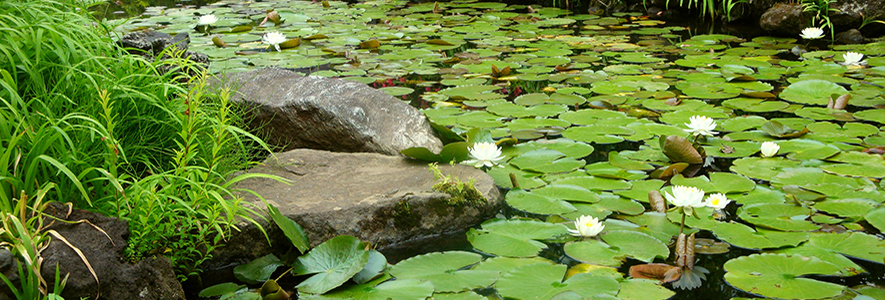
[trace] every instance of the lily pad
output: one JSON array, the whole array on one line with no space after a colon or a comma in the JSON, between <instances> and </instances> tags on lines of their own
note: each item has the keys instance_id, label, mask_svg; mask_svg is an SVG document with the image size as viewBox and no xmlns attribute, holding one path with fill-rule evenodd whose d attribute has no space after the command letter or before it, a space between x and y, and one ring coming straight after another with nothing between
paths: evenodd
<instances>
[{"instance_id":1,"label":"lily pad","mask_svg":"<svg viewBox=\"0 0 885 300\"><path fill-rule=\"evenodd\" d=\"M460 251L443 252L431 253L412 257L398 263L390 269L390 274L398 279L412 279L425 280L432 283L436 292L455 292L487 287L493 283L497 276L497 271L462 270L465 267L476 264L482 260L482 256L475 253Z\"/></svg>"},{"instance_id":2,"label":"lily pad","mask_svg":"<svg viewBox=\"0 0 885 300\"><path fill-rule=\"evenodd\" d=\"M845 287L840 285L801 277L799 276L812 274L827 275L839 275L840 267L813 257L805 257L798 255L789 256L784 254L754 254L735 258L725 263L724 268L726 270L725 279L728 283L740 289L767 297L794 299L820 299L839 295Z\"/></svg>"},{"instance_id":3,"label":"lily pad","mask_svg":"<svg viewBox=\"0 0 885 300\"><path fill-rule=\"evenodd\" d=\"M567 233L567 228L560 224L554 224L535 221L513 220L490 220L482 224L482 229L470 229L467 234L468 241L477 249L484 252L501 256L516 257L535 257L546 245L536 240L547 239L559 235Z\"/></svg>"},{"instance_id":4,"label":"lily pad","mask_svg":"<svg viewBox=\"0 0 885 300\"><path fill-rule=\"evenodd\" d=\"M825 106L828 102L831 95L836 94L841 95L849 92L844 88L835 83L829 81L813 79L815 80L805 80L794 83L787 87L780 93L779 97L785 100L796 103L816 105Z\"/></svg>"},{"instance_id":5,"label":"lily pad","mask_svg":"<svg viewBox=\"0 0 885 300\"><path fill-rule=\"evenodd\" d=\"M496 284L498 291L503 297L515 299L551 299L555 296L567 292L575 292L579 297L590 298L606 295L614 297L621 287L616 280L607 276L582 273L573 276L563 281L562 279L568 268L564 265L534 264L516 268L504 274Z\"/></svg>"},{"instance_id":6,"label":"lily pad","mask_svg":"<svg viewBox=\"0 0 885 300\"><path fill-rule=\"evenodd\" d=\"M298 285L299 291L316 294L322 294L339 286L363 269L369 258L369 252L365 250L365 245L353 236L340 235L333 238L317 246L305 255L300 257L293 263L291 272L295 275L315 274Z\"/></svg>"},{"instance_id":7,"label":"lily pad","mask_svg":"<svg viewBox=\"0 0 885 300\"><path fill-rule=\"evenodd\" d=\"M845 255L878 263L880 263L885 255L885 242L875 236L859 232L831 233L816 232L811 234L809 240L799 247L776 250L777 253L784 253L790 255L799 255L807 257L815 257L838 266L840 269L839 276L851 276L866 272L866 270L843 255Z\"/></svg>"}]
</instances>

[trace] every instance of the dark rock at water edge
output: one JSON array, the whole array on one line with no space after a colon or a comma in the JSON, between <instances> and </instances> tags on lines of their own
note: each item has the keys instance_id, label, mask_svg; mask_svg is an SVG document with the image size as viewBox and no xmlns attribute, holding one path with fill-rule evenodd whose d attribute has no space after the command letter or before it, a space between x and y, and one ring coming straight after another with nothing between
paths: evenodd
<instances>
[{"instance_id":1,"label":"dark rock at water edge","mask_svg":"<svg viewBox=\"0 0 885 300\"><path fill-rule=\"evenodd\" d=\"M168 59L173 57L180 58L185 58L196 63L197 68L189 70L184 70L188 75L193 76L198 74L208 67L209 63L209 59L207 55L200 53L188 51L188 47L190 42L190 35L186 32L179 33L174 36L164 33L151 30L143 30L124 35L117 43L120 46L127 50L130 54L143 56L147 60L152 62L157 59ZM172 65L163 65L159 68L161 72L179 71L176 66ZM163 51L173 46L173 51Z\"/></svg>"},{"instance_id":2,"label":"dark rock at water edge","mask_svg":"<svg viewBox=\"0 0 885 300\"><path fill-rule=\"evenodd\" d=\"M483 171L467 165L439 166L443 173L454 176L465 182L474 180L476 189L489 201L478 203L451 203L451 195L433 191L432 187L436 181L427 164L404 158L370 153L338 153L306 149L300 149L277 154L249 172L276 174L289 180L291 184L265 179L251 179L240 183L236 187L254 191L263 196L268 203L278 208L282 214L294 220L304 228L313 247L337 235L351 235L371 243L383 253L401 258L404 254L396 253L404 244L439 245L450 241L452 233L459 233L493 217L499 210L503 200L493 179ZM243 224L241 232L235 232L226 246L213 252L213 260L202 264L204 287L232 279L230 267L248 262L255 258L271 253L281 254L293 246L276 226L266 226L273 247L269 246L265 237L253 224ZM250 194L245 194L246 200L262 208L263 203ZM434 251L445 250L435 246Z\"/></svg>"},{"instance_id":3,"label":"dark rock at water edge","mask_svg":"<svg viewBox=\"0 0 885 300\"><path fill-rule=\"evenodd\" d=\"M860 30L855 29L851 29L843 32L837 33L835 37L837 42L844 44L857 44L866 43L867 39L863 36Z\"/></svg>"},{"instance_id":4,"label":"dark rock at water edge","mask_svg":"<svg viewBox=\"0 0 885 300\"><path fill-rule=\"evenodd\" d=\"M231 100L246 107L251 131L257 132L271 145L286 150L306 148L343 152L374 152L397 156L401 150L413 147L424 147L437 153L441 150L442 144L422 113L404 102L359 82L313 76L303 76L278 68L267 68L248 72L234 74L211 83L213 89L228 88L235 92Z\"/></svg>"},{"instance_id":5,"label":"dark rock at water edge","mask_svg":"<svg viewBox=\"0 0 885 300\"><path fill-rule=\"evenodd\" d=\"M46 212L62 219L78 222L71 224L56 221L46 230L55 230L69 242L84 254L98 277L98 283L76 252L63 242L53 237L47 248L42 251L43 261L41 271L49 286L53 286L57 266L62 278L70 274L61 296L67 299L133 299L158 299L167 300L184 299L184 293L174 273L169 258L157 257L145 259L137 263L128 263L122 253L127 244L124 237L128 236L128 226L126 222L83 210L74 210L67 217L68 207L55 203ZM89 224L80 220L86 220L105 231L107 236Z\"/></svg>"},{"instance_id":6,"label":"dark rock at water edge","mask_svg":"<svg viewBox=\"0 0 885 300\"><path fill-rule=\"evenodd\" d=\"M767 10L760 18L759 23L762 29L778 34L798 37L802 29L808 27L812 14L804 11L804 6L798 3L779 3Z\"/></svg>"}]
</instances>

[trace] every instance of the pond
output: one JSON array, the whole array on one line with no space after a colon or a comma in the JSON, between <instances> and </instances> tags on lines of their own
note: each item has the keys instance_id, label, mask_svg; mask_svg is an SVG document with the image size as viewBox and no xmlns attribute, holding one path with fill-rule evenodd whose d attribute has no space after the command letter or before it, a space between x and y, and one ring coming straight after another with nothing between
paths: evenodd
<instances>
[{"instance_id":1,"label":"pond","mask_svg":"<svg viewBox=\"0 0 885 300\"><path fill-rule=\"evenodd\" d=\"M430 280L434 299L575 299L594 298L647 299L729 299L735 297L878 299L885 297L883 272L885 215L883 187L885 138L885 43L828 46L827 41L779 37L702 34L697 29L649 19L639 13L621 13L610 16L579 14L556 8L470 1L411 3L406 1L322 2L281 0L260 2L222 1L196 8L147 7L142 18L111 21L120 33L149 27L166 33L190 32L192 50L211 56L211 73L237 72L271 66L366 83L414 105L451 137L472 133L472 140L495 141L502 149L501 166L486 169L501 187L509 190L502 218L488 221L465 234L473 249L416 256L397 263L390 272L394 277ZM704 207L655 212L648 193L681 194L684 187L698 188L702 199L720 192L730 201L723 209ZM682 278L704 278L696 289L688 282L660 284L664 271L673 270L679 250L675 239L684 221L686 234L696 233L695 254L679 261ZM605 227L596 237L575 237L567 233L581 215L597 217ZM360 287L385 295L408 295L403 284ZM466 143L455 137L447 147L458 159L467 159ZM261 38L270 33L282 34L279 51ZM212 14L218 19L209 26L195 26L200 16ZM702 135L688 132L707 121ZM438 156L414 155L424 159L439 160ZM864 54L859 61L848 52ZM640 279L642 273L656 279Z\"/></svg>"}]
</instances>

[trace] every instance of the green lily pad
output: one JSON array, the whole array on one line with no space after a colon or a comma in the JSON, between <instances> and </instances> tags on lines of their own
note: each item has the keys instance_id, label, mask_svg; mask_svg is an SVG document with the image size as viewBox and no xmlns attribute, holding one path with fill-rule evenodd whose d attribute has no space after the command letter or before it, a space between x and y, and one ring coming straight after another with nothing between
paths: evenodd
<instances>
[{"instance_id":1,"label":"green lily pad","mask_svg":"<svg viewBox=\"0 0 885 300\"><path fill-rule=\"evenodd\" d=\"M551 299L555 296L567 292L575 292L579 297L592 298L603 296L615 296L621 287L616 280L607 276L582 273L573 276L566 280L562 280L567 270L567 266L561 265L534 264L516 268L504 274L496 284L498 292L505 298L520 299Z\"/></svg>"},{"instance_id":2,"label":"green lily pad","mask_svg":"<svg viewBox=\"0 0 885 300\"><path fill-rule=\"evenodd\" d=\"M702 176L691 178L685 178L679 173L671 179L671 184L678 185L693 186L701 189L708 193L723 193L748 192L754 189L756 185L752 180L737 174L722 172L712 172L708 174L709 178Z\"/></svg>"},{"instance_id":3,"label":"green lily pad","mask_svg":"<svg viewBox=\"0 0 885 300\"><path fill-rule=\"evenodd\" d=\"M819 229L821 227L805 220L811 216L811 209L795 205L783 203L761 203L759 204L753 204L745 205L739 212L739 216L744 220L755 225L778 230L787 231L810 231Z\"/></svg>"},{"instance_id":4,"label":"green lily pad","mask_svg":"<svg viewBox=\"0 0 885 300\"><path fill-rule=\"evenodd\" d=\"M677 293L660 285L660 281L645 279L628 279L620 282L621 289L617 296L618 299L627 300L661 300L668 299Z\"/></svg>"},{"instance_id":5,"label":"green lily pad","mask_svg":"<svg viewBox=\"0 0 885 300\"><path fill-rule=\"evenodd\" d=\"M574 185L556 184L551 184L540 188L532 190L532 193L545 196L549 198L558 199L575 202L595 203L600 201L599 194L582 187Z\"/></svg>"},{"instance_id":6,"label":"green lily pad","mask_svg":"<svg viewBox=\"0 0 885 300\"><path fill-rule=\"evenodd\" d=\"M782 172L782 170L800 166L800 162L778 158L770 158L748 157L746 158L738 159L734 161L730 169L733 172L755 179L759 179L769 181L774 177Z\"/></svg>"},{"instance_id":7,"label":"green lily pad","mask_svg":"<svg viewBox=\"0 0 885 300\"><path fill-rule=\"evenodd\" d=\"M383 281L389 278L379 278L382 280L376 280L363 284L350 286L346 288L337 290L323 295L318 295L300 294L299 299L311 300L324 299L342 299L365 300L407 299L425 299L433 294L434 288L432 282L413 279L400 279L389 281Z\"/></svg>"},{"instance_id":8,"label":"green lily pad","mask_svg":"<svg viewBox=\"0 0 885 300\"><path fill-rule=\"evenodd\" d=\"M412 257L398 263L390 269L390 274L398 279L412 279L425 280L432 283L436 292L457 292L486 287L492 284L497 276L497 271L462 270L464 267L479 263L482 259L481 255L475 253L460 251L443 252L431 253Z\"/></svg>"},{"instance_id":9,"label":"green lily pad","mask_svg":"<svg viewBox=\"0 0 885 300\"><path fill-rule=\"evenodd\" d=\"M322 294L339 286L361 271L367 263L369 258L369 252L365 250L365 245L356 238L351 236L341 235L333 238L319 245L306 254L300 257L293 263L291 272L295 275L315 274L298 285L299 291L316 294Z\"/></svg>"},{"instance_id":10,"label":"green lily pad","mask_svg":"<svg viewBox=\"0 0 885 300\"><path fill-rule=\"evenodd\" d=\"M572 177L560 179L550 183L553 184L561 184L576 185L593 191L612 190L624 190L628 189L632 186L631 183L626 181L595 176L579 176L577 177Z\"/></svg>"},{"instance_id":11,"label":"green lily pad","mask_svg":"<svg viewBox=\"0 0 885 300\"><path fill-rule=\"evenodd\" d=\"M562 214L575 211L577 209L567 202L557 198L519 190L513 190L507 193L505 200L507 204L516 209L527 212L538 214Z\"/></svg>"},{"instance_id":12,"label":"green lily pad","mask_svg":"<svg viewBox=\"0 0 885 300\"><path fill-rule=\"evenodd\" d=\"M510 160L511 164L523 170L542 173L560 173L573 171L585 165L583 161L568 157L559 151L546 149L540 149L527 152Z\"/></svg>"},{"instance_id":13,"label":"green lily pad","mask_svg":"<svg viewBox=\"0 0 885 300\"><path fill-rule=\"evenodd\" d=\"M269 254L253 260L246 264L235 267L233 271L234 274L237 279L243 282L251 284L257 284L268 280L274 271L279 267L283 265L282 261L272 254Z\"/></svg>"},{"instance_id":14,"label":"green lily pad","mask_svg":"<svg viewBox=\"0 0 885 300\"><path fill-rule=\"evenodd\" d=\"M754 254L735 258L725 263L724 268L726 270L725 279L729 284L743 290L768 297L794 299L820 299L839 295L845 287L840 285L801 277L800 276L809 274L832 275L839 275L840 267L813 257L805 257L798 255L789 256L784 254Z\"/></svg>"},{"instance_id":15,"label":"green lily pad","mask_svg":"<svg viewBox=\"0 0 885 300\"><path fill-rule=\"evenodd\" d=\"M712 232L718 238L734 246L750 249L771 249L798 245L803 242L808 240L809 236L807 232L787 232L775 231L758 228L755 230L746 225L738 223L727 223L721 222L712 227Z\"/></svg>"},{"instance_id":16,"label":"green lily pad","mask_svg":"<svg viewBox=\"0 0 885 300\"><path fill-rule=\"evenodd\" d=\"M829 199L825 201L817 203L813 206L816 209L831 214L849 218L860 219L869 212L878 206L879 202L867 199L856 198L854 199Z\"/></svg>"},{"instance_id":17,"label":"green lily pad","mask_svg":"<svg viewBox=\"0 0 885 300\"><path fill-rule=\"evenodd\" d=\"M664 181L656 179L650 179L648 180L637 180L631 181L632 186L629 190L623 191L615 191L614 193L621 196L642 202L648 203L648 193L652 190L660 190L664 183Z\"/></svg>"},{"instance_id":18,"label":"green lily pad","mask_svg":"<svg viewBox=\"0 0 885 300\"><path fill-rule=\"evenodd\" d=\"M875 236L860 232L828 233L816 232L811 234L809 240L800 246L792 248L787 248L774 251L777 253L784 253L790 255L799 255L807 257L815 257L823 261L831 263L840 268L839 276L851 276L866 272L866 270L849 259L842 255L845 255L878 263L885 257L885 242Z\"/></svg>"},{"instance_id":19,"label":"green lily pad","mask_svg":"<svg viewBox=\"0 0 885 300\"><path fill-rule=\"evenodd\" d=\"M515 257L535 257L546 245L536 240L551 238L555 236L567 233L567 228L560 224L554 224L535 221L513 220L491 220L483 223L481 229L470 229L467 234L467 239L476 249L484 252L502 256Z\"/></svg>"},{"instance_id":20,"label":"green lily pad","mask_svg":"<svg viewBox=\"0 0 885 300\"><path fill-rule=\"evenodd\" d=\"M792 84L783 90L779 95L780 98L791 102L805 104L825 106L828 102L831 95L834 94L842 95L849 92L844 88L835 83L828 81L814 79L816 80L804 80Z\"/></svg>"}]
</instances>

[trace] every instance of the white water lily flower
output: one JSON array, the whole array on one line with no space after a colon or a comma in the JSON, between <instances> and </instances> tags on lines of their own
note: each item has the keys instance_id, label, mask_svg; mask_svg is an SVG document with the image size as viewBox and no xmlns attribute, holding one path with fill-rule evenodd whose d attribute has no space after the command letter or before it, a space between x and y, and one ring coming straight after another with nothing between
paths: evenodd
<instances>
[{"instance_id":1,"label":"white water lily flower","mask_svg":"<svg viewBox=\"0 0 885 300\"><path fill-rule=\"evenodd\" d=\"M714 131L717 125L713 119L705 116L696 115L691 117L690 118L690 123L684 123L691 129L684 129L684 131L688 132L695 136L701 135L708 136L712 136L719 133Z\"/></svg>"},{"instance_id":2,"label":"white water lily flower","mask_svg":"<svg viewBox=\"0 0 885 300\"><path fill-rule=\"evenodd\" d=\"M277 32L270 32L262 36L262 43L268 44L273 46L277 51L281 51L279 45L287 40L286 36L284 34Z\"/></svg>"},{"instance_id":3,"label":"white water lily flower","mask_svg":"<svg viewBox=\"0 0 885 300\"><path fill-rule=\"evenodd\" d=\"M504 158L500 148L495 143L489 142L480 142L474 144L473 147L469 148L469 154L474 159L463 161L463 163L470 164L475 164L475 167L479 168L483 166L491 167L495 165Z\"/></svg>"},{"instance_id":4,"label":"white water lily flower","mask_svg":"<svg viewBox=\"0 0 885 300\"><path fill-rule=\"evenodd\" d=\"M199 18L197 22L198 27L199 26L206 26L215 24L219 19L214 15L212 14L207 14L209 15L204 15Z\"/></svg>"},{"instance_id":5,"label":"white water lily flower","mask_svg":"<svg viewBox=\"0 0 885 300\"><path fill-rule=\"evenodd\" d=\"M851 51L844 53L842 56L844 60L843 65L850 66L860 66L866 64L866 62L862 60L864 56L862 53L850 52Z\"/></svg>"},{"instance_id":6,"label":"white water lily flower","mask_svg":"<svg viewBox=\"0 0 885 300\"><path fill-rule=\"evenodd\" d=\"M818 39L823 37L824 33L824 32L822 28L814 27L809 27L804 29L803 29L800 34L801 37L805 39Z\"/></svg>"},{"instance_id":7,"label":"white water lily flower","mask_svg":"<svg viewBox=\"0 0 885 300\"><path fill-rule=\"evenodd\" d=\"M671 193L665 193L664 197L672 204L679 207L701 207L705 206L704 200L704 191L695 187L677 185L672 188Z\"/></svg>"},{"instance_id":8,"label":"white water lily flower","mask_svg":"<svg viewBox=\"0 0 885 300\"><path fill-rule=\"evenodd\" d=\"M760 148L762 157L771 157L775 155L776 155L780 148L778 144L774 142L768 141L762 144Z\"/></svg>"},{"instance_id":9,"label":"white water lily flower","mask_svg":"<svg viewBox=\"0 0 885 300\"><path fill-rule=\"evenodd\" d=\"M571 235L575 236L588 237L592 237L598 235L605 227L600 220L591 216L583 215L575 220L575 224L576 230L569 229L568 231Z\"/></svg>"},{"instance_id":10,"label":"white water lily flower","mask_svg":"<svg viewBox=\"0 0 885 300\"><path fill-rule=\"evenodd\" d=\"M726 195L721 193L716 193L716 194L709 195L705 201L705 205L709 207L714 208L718 210L724 209L732 200L727 199Z\"/></svg>"}]
</instances>

